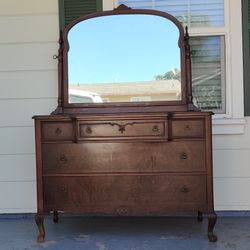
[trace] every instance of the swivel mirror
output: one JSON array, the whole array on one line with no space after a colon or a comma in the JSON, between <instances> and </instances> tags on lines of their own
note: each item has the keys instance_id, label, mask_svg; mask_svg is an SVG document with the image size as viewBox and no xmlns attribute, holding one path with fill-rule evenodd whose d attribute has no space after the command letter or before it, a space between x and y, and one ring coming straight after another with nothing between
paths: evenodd
<instances>
[{"instance_id":1,"label":"swivel mirror","mask_svg":"<svg viewBox=\"0 0 250 250\"><path fill-rule=\"evenodd\" d=\"M60 71L59 78L61 85L59 96L59 104L61 103L65 112L84 112L88 109L98 113L105 112L117 107L126 110L126 106L138 111L142 107L151 107L154 112L154 106L161 106L163 110L187 110L187 104L192 103L190 77L188 34L184 35L184 30L181 24L172 16L166 13L150 10L133 10L125 6L120 6L116 10L101 12L79 18L68 25L64 31L59 56L62 55L62 60L59 64Z\"/></svg>"}]
</instances>

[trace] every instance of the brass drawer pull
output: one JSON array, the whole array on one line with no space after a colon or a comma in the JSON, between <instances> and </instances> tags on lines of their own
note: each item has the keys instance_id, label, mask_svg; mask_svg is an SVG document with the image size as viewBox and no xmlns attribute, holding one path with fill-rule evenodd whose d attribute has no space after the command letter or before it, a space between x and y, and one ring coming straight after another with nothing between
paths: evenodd
<instances>
[{"instance_id":1,"label":"brass drawer pull","mask_svg":"<svg viewBox=\"0 0 250 250\"><path fill-rule=\"evenodd\" d=\"M188 157L187 153L183 152L182 152L180 156L180 159L183 160L187 159Z\"/></svg>"},{"instance_id":2,"label":"brass drawer pull","mask_svg":"<svg viewBox=\"0 0 250 250\"><path fill-rule=\"evenodd\" d=\"M64 187L62 187L60 188L63 193L67 193L67 189Z\"/></svg>"},{"instance_id":3,"label":"brass drawer pull","mask_svg":"<svg viewBox=\"0 0 250 250\"><path fill-rule=\"evenodd\" d=\"M187 124L184 128L185 131L190 131L191 129L192 128L188 125Z\"/></svg>"},{"instance_id":4,"label":"brass drawer pull","mask_svg":"<svg viewBox=\"0 0 250 250\"><path fill-rule=\"evenodd\" d=\"M58 135L62 134L62 130L60 128L56 128L55 133Z\"/></svg>"},{"instance_id":5,"label":"brass drawer pull","mask_svg":"<svg viewBox=\"0 0 250 250\"><path fill-rule=\"evenodd\" d=\"M159 127L156 125L154 125L152 129L153 132L158 132L159 131Z\"/></svg>"},{"instance_id":6,"label":"brass drawer pull","mask_svg":"<svg viewBox=\"0 0 250 250\"><path fill-rule=\"evenodd\" d=\"M88 126L85 131L86 131L87 134L92 134L92 130L91 127Z\"/></svg>"},{"instance_id":7,"label":"brass drawer pull","mask_svg":"<svg viewBox=\"0 0 250 250\"><path fill-rule=\"evenodd\" d=\"M184 185L183 188L182 186L180 191L183 193L188 193L189 191L188 187Z\"/></svg>"},{"instance_id":8,"label":"brass drawer pull","mask_svg":"<svg viewBox=\"0 0 250 250\"><path fill-rule=\"evenodd\" d=\"M61 163L66 163L68 160L65 155L61 155L59 159Z\"/></svg>"}]
</instances>

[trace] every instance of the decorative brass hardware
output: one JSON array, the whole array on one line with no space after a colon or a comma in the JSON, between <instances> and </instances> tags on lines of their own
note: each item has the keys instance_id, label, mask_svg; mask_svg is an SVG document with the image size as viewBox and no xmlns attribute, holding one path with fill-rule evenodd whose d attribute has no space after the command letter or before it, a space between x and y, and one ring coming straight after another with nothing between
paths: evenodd
<instances>
[{"instance_id":1,"label":"decorative brass hardware","mask_svg":"<svg viewBox=\"0 0 250 250\"><path fill-rule=\"evenodd\" d=\"M188 125L186 125L184 129L186 131L190 131L191 129L192 128Z\"/></svg>"},{"instance_id":2,"label":"decorative brass hardware","mask_svg":"<svg viewBox=\"0 0 250 250\"><path fill-rule=\"evenodd\" d=\"M121 207L116 210L118 214L119 215L124 216L128 214L128 209L124 207Z\"/></svg>"},{"instance_id":3,"label":"decorative brass hardware","mask_svg":"<svg viewBox=\"0 0 250 250\"><path fill-rule=\"evenodd\" d=\"M123 134L123 132L127 129L125 129L127 125L133 126L132 125L135 123L133 122L132 123L128 123L122 124L124 123L119 124L117 123L108 123L112 126L116 126L114 125L118 126L119 129L117 130Z\"/></svg>"},{"instance_id":4,"label":"decorative brass hardware","mask_svg":"<svg viewBox=\"0 0 250 250\"><path fill-rule=\"evenodd\" d=\"M67 191L68 190L64 187L62 187L60 188L62 192L66 193Z\"/></svg>"},{"instance_id":5,"label":"decorative brass hardware","mask_svg":"<svg viewBox=\"0 0 250 250\"><path fill-rule=\"evenodd\" d=\"M185 186L181 187L180 191L183 193L188 193L189 191L188 187L184 185Z\"/></svg>"},{"instance_id":6,"label":"decorative brass hardware","mask_svg":"<svg viewBox=\"0 0 250 250\"><path fill-rule=\"evenodd\" d=\"M60 128L56 128L55 133L58 135L62 134L62 130Z\"/></svg>"},{"instance_id":7,"label":"decorative brass hardware","mask_svg":"<svg viewBox=\"0 0 250 250\"><path fill-rule=\"evenodd\" d=\"M159 131L159 127L156 125L154 125L152 129L153 132L158 132Z\"/></svg>"},{"instance_id":8,"label":"decorative brass hardware","mask_svg":"<svg viewBox=\"0 0 250 250\"><path fill-rule=\"evenodd\" d=\"M85 131L86 131L87 134L92 134L92 130L91 127L88 126Z\"/></svg>"},{"instance_id":9,"label":"decorative brass hardware","mask_svg":"<svg viewBox=\"0 0 250 250\"><path fill-rule=\"evenodd\" d=\"M68 160L64 154L60 156L59 161L62 163L66 163Z\"/></svg>"},{"instance_id":10,"label":"decorative brass hardware","mask_svg":"<svg viewBox=\"0 0 250 250\"><path fill-rule=\"evenodd\" d=\"M188 157L187 153L183 152L180 154L180 159L183 160L187 159Z\"/></svg>"}]
</instances>

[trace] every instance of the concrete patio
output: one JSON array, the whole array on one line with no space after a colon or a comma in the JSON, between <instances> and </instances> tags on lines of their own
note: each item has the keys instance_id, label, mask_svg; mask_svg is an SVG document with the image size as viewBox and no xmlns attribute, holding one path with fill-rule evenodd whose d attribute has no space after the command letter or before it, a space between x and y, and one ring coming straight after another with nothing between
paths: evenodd
<instances>
[{"instance_id":1,"label":"concrete patio","mask_svg":"<svg viewBox=\"0 0 250 250\"><path fill-rule=\"evenodd\" d=\"M209 249L228 250L232 249L241 250L250 250L250 215L238 215L237 213L229 215L219 215L215 229L215 233L219 237L216 243L209 243L206 236L207 222L206 218L200 223L197 222L195 217L146 217L135 218L131 217L67 217L63 216L59 218L59 224L53 223L52 216L47 216L45 220L46 239L44 243L36 243L37 228L33 219L34 215L0 215L0 250L29 250L46 249L73 250L77 249L96 250L166 250L183 249L198 250Z\"/></svg>"}]
</instances>

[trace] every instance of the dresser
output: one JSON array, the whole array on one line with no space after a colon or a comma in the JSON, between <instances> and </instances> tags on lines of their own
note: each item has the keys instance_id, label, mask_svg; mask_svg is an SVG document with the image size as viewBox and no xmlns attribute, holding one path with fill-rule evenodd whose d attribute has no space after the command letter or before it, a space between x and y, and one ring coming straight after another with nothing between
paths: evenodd
<instances>
[{"instance_id":1,"label":"dresser","mask_svg":"<svg viewBox=\"0 0 250 250\"><path fill-rule=\"evenodd\" d=\"M113 10L94 13L74 20L64 28L60 36L58 54L53 57L58 60L58 106L50 115L35 115L36 164L37 186L37 212L35 221L38 227L38 242L44 241L45 235L44 216L52 212L54 222L58 222L59 211L69 214L127 216L156 216L196 214L198 221L202 221L204 212L208 218L208 228L207 233L209 241L214 242L218 239L213 232L216 221L213 199L212 143L211 120L212 112L201 111L193 104L191 62L188 30L174 17L167 13L154 10L134 10L123 5ZM105 44L112 44L112 50L105 50ZM156 44L152 44L152 38L158 38ZM144 79L152 68L149 78ZM203 84L202 78L196 84ZM151 23L145 27L145 22Z\"/></svg>"},{"instance_id":2,"label":"dresser","mask_svg":"<svg viewBox=\"0 0 250 250\"><path fill-rule=\"evenodd\" d=\"M190 213L198 213L198 220L202 220L202 212L207 213L210 219L208 234L211 241L215 240L212 229L216 219L213 208L212 162L211 139L211 112L168 112L170 113L107 115L55 116L35 116L37 168L38 215L36 219L40 231L38 240L42 241L44 237L43 214L54 211L54 221L58 220L57 211L98 215L120 215L124 216L145 215L162 215Z\"/></svg>"}]
</instances>

